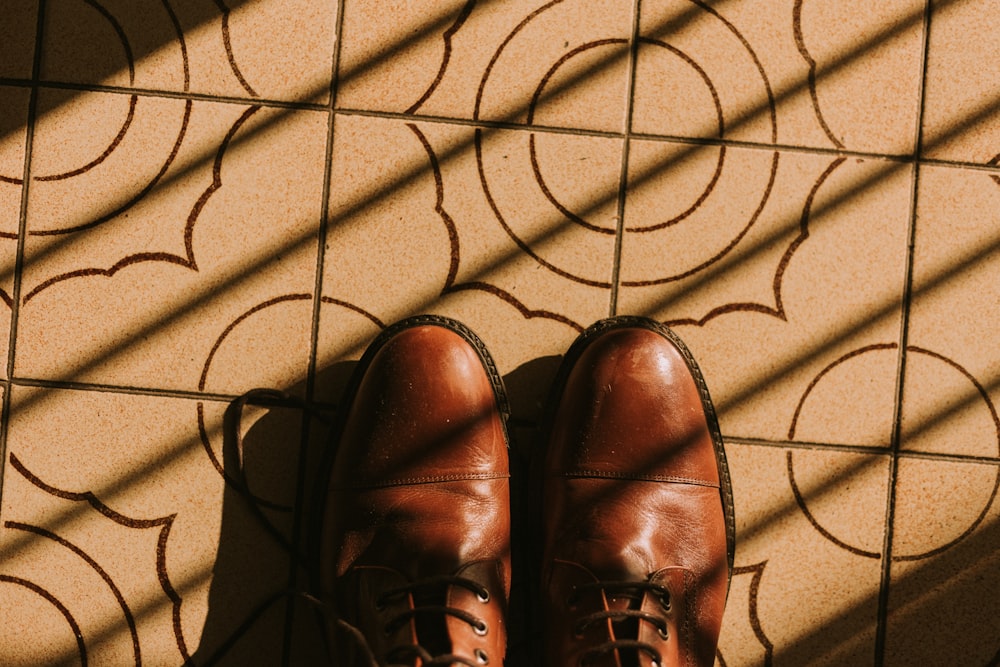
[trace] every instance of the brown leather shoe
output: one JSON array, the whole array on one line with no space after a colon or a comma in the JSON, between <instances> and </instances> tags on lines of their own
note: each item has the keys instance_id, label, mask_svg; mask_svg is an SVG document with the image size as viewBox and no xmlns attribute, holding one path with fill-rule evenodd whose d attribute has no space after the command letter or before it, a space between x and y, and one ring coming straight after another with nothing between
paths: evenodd
<instances>
[{"instance_id":1,"label":"brown leather shoe","mask_svg":"<svg viewBox=\"0 0 1000 667\"><path fill-rule=\"evenodd\" d=\"M727 464L715 416L704 381L688 350L668 328L645 318L622 317L601 321L584 332L568 352L556 380L543 475L542 561L541 602L546 625L543 640L545 666L582 665L623 667L713 664L734 556L735 529Z\"/></svg>"},{"instance_id":2,"label":"brown leather shoe","mask_svg":"<svg viewBox=\"0 0 1000 667\"><path fill-rule=\"evenodd\" d=\"M335 436L337 451L329 475L314 569L314 590L333 609L335 621L327 622L329 645L333 664L423 665L503 665L507 630L506 609L511 579L508 444L506 425L507 404L500 377L482 342L462 324L441 317L418 316L387 329L367 350L355 373Z\"/></svg>"}]
</instances>

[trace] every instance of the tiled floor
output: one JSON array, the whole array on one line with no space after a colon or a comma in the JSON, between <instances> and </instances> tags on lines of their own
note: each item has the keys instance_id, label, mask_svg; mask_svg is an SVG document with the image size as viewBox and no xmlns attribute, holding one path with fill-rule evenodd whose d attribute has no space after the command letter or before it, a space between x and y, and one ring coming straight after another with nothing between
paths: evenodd
<instances>
[{"instance_id":1,"label":"tiled floor","mask_svg":"<svg viewBox=\"0 0 1000 667\"><path fill-rule=\"evenodd\" d=\"M304 573L249 512L224 427L235 397L256 386L284 389L318 408L249 405L242 416L248 485L277 529L296 543L306 540L305 508L325 427L315 414L333 411L353 360L383 326L409 314L434 311L464 320L486 341L503 371L514 406L515 464L524 459L557 358L582 328L608 314L643 314L671 324L698 357L720 413L735 489L739 546L718 661L719 665L1000 665L1000 345L1000 5L994 0L396 0L0 0L0 304L3 406L0 517L0 664L316 665L317 638L312 610L287 590L303 587Z\"/></svg>"}]
</instances>

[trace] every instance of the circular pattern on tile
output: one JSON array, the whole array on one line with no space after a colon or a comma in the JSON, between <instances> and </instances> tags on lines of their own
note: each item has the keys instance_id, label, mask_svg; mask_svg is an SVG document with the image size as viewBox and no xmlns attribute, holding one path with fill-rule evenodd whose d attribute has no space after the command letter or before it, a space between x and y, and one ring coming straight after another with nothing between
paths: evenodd
<instances>
[{"instance_id":1,"label":"circular pattern on tile","mask_svg":"<svg viewBox=\"0 0 1000 667\"><path fill-rule=\"evenodd\" d=\"M191 101L185 103L174 124L162 118L162 103L132 95L108 93L45 90L39 97L40 110L32 157L35 186L31 192L41 210L60 209L61 215L40 221L37 215L29 217L29 234L36 236L60 234L95 227L131 208L150 192L177 156L191 113ZM47 55L52 76L90 83L108 83L89 79L104 72L116 85L135 86L136 60L126 25L114 13L95 0L85 0L78 5L66 5L52 15ZM183 34L170 7L151 3L147 10L149 23L157 26L166 40L178 42L180 49L166 49L156 55L183 78L183 91L189 90L189 62ZM95 116L111 121L94 124ZM127 72L127 81L115 81Z\"/></svg>"},{"instance_id":2,"label":"circular pattern on tile","mask_svg":"<svg viewBox=\"0 0 1000 667\"><path fill-rule=\"evenodd\" d=\"M62 665L71 657L64 653L52 656L53 651L60 651L62 646L75 647L75 658L83 665L87 665L87 650L79 624L64 603L46 589L31 581L15 576L0 574L0 590L7 589L1 596L6 603L0 606L0 646L16 647L18 655L0 655L0 660L10 660L10 664L50 664L54 658ZM61 626L60 620L68 627L68 633L60 633L66 638L54 643L51 635L44 644L38 641L39 628L49 631ZM4 639L15 633L9 641ZM25 627L27 620L30 627Z\"/></svg>"},{"instance_id":3,"label":"circular pattern on tile","mask_svg":"<svg viewBox=\"0 0 1000 667\"><path fill-rule=\"evenodd\" d=\"M66 179L93 169L106 159L120 144L134 119L138 96L132 94L128 100L127 110L119 124L110 120L117 114L106 114L96 111L85 111L79 115L88 118L100 116L109 122L88 125L108 130L119 127L100 152L81 146L81 150L75 150L71 144L75 141L91 139L89 133L65 131L58 128L49 131L60 136L65 143L62 148L53 158L57 159L64 155L71 155L80 160L80 164L71 167L67 166L47 174L41 169L42 173L33 177L37 181L52 181ZM94 0L85 0L83 7L90 7L94 12L85 12L80 16L96 20L92 25L90 21L79 20L76 29L86 31L92 37L82 43L100 42L103 46L102 59L113 53L122 59L118 71L127 70L129 87L135 83L135 59L132 47L121 24L111 12ZM100 71L110 63L91 63L92 71ZM86 60L87 53L75 53L75 61ZM42 107L40 123L47 121L47 110ZM68 47L74 44L74 40L63 40L59 43ZM78 93L70 93L75 98L84 97ZM94 155L92 159L85 159L88 152ZM115 43L120 47L120 51L111 45ZM106 38L100 39L97 34L104 34ZM41 132L46 131L43 125ZM75 99L70 103L80 101Z\"/></svg>"},{"instance_id":4,"label":"circular pattern on tile","mask_svg":"<svg viewBox=\"0 0 1000 667\"><path fill-rule=\"evenodd\" d=\"M82 174L96 168L110 156L121 144L134 120L139 96L102 95L46 91L41 99L55 107L47 114L43 113L35 128L37 134L59 138L58 150L40 150L32 159L33 172L39 172L31 178L36 181L60 181ZM104 122L94 123L93 118L101 117Z\"/></svg>"},{"instance_id":5,"label":"circular pattern on tile","mask_svg":"<svg viewBox=\"0 0 1000 667\"><path fill-rule=\"evenodd\" d=\"M36 126L35 133L47 133L61 136L61 150L48 156L50 162L60 162L71 156L78 164L40 164L37 159L33 165L43 171L49 166L49 172L31 177L37 181L57 181L72 177L90 170L99 165L116 149L124 137L134 118L138 99L137 95L131 95L127 99L109 96L104 96L102 108L95 108L93 95L88 99L71 99L67 102L54 105L60 113L71 104L82 118L102 117L109 122L99 124L89 123L88 127L99 132L76 132L66 127L62 119L52 122L44 116ZM23 164L14 164L9 158L15 155L13 150L4 155L6 164L0 163L0 182L20 185L24 183L22 177L10 175L23 168ZM46 127L47 121L55 127L51 128ZM77 98L76 94L71 96L63 93L67 97ZM113 120L120 117L120 123Z\"/></svg>"},{"instance_id":6,"label":"circular pattern on tile","mask_svg":"<svg viewBox=\"0 0 1000 667\"><path fill-rule=\"evenodd\" d=\"M778 151L735 151L711 144L673 143L641 138L632 138L629 154L628 177L629 193L624 215L626 239L622 242L634 260L622 263L622 286L650 286L682 280L716 263L732 251L756 223L769 198L777 173ZM718 140L738 133L762 143L777 141L776 108L773 93L758 56L737 28L708 4L690 0L697 17L687 20L690 32L644 27L648 34L640 39L636 66L632 130L639 134ZM738 202L738 213L734 215L733 202ZM692 182L691 171L701 174Z\"/></svg>"},{"instance_id":7,"label":"circular pattern on tile","mask_svg":"<svg viewBox=\"0 0 1000 667\"><path fill-rule=\"evenodd\" d=\"M1000 466L988 464L903 458L898 465L894 515L893 560L919 560L942 553L972 534L982 523L995 501L1000 481Z\"/></svg>"},{"instance_id":8,"label":"circular pattern on tile","mask_svg":"<svg viewBox=\"0 0 1000 667\"><path fill-rule=\"evenodd\" d=\"M307 344L308 328L305 324L311 318L312 294L287 294L267 300L248 309L229 323L215 341L204 362L198 388L203 392L207 388L238 384L246 377L294 377L295 370L305 373L306 360L304 354L290 371L286 366L293 356L289 352ZM231 487L246 495L260 505L275 510L288 512L292 509L287 499L278 500L258 494L257 489L252 489L244 469L243 404L231 403L227 415L225 433L212 437L206 427L205 406L200 400L196 405L198 426L202 446L215 469ZM292 395L304 395L304 387L287 388ZM275 391L271 397L280 396L282 392Z\"/></svg>"},{"instance_id":9,"label":"circular pattern on tile","mask_svg":"<svg viewBox=\"0 0 1000 667\"><path fill-rule=\"evenodd\" d=\"M499 224L523 252L554 273L590 286L609 288L606 264L593 259L611 251L610 242L568 235L573 227L610 238L619 228L618 200L622 174L619 167L625 138L623 122L627 111L629 38L599 33L604 27L591 25L589 35L574 45L565 42L562 49L545 39L529 59L517 58L536 35L577 3L550 2L526 17L502 42L482 76L473 118L507 120L521 113L516 104L523 103L527 125L557 125L579 116L574 126L610 132L612 136L510 132L512 139L494 140L500 130L476 130L475 143L481 185ZM623 275L624 286L650 285L682 279L720 260L737 245L759 216L769 196L777 168L778 152L748 151L733 160L723 147L634 140L628 175L630 195L624 230L632 234L658 234L641 238L644 246L663 250L663 261L653 262L655 275ZM741 119L736 96L720 94L712 75L692 55L660 38L642 37L635 89L636 103L657 111L665 102L638 81L641 76L672 78L672 83L689 90L679 97L698 107L672 108L674 130L720 140L726 131L726 117ZM757 57L735 27L708 7L695 2L730 61L736 60L754 72L764 110L770 110L770 137L776 137L773 96ZM718 210L719 202L735 196L746 203L742 220ZM676 234L669 229L687 221L695 228ZM671 177L671 171L685 175L681 188ZM585 252L566 252L570 237L575 248L586 248ZM699 254L676 252L676 248L699 248ZM523 71L547 60L552 64L534 71ZM648 205L632 206L636 196L646 198ZM692 234L711 243L691 243ZM692 184L692 172L700 175Z\"/></svg>"},{"instance_id":10,"label":"circular pattern on tile","mask_svg":"<svg viewBox=\"0 0 1000 667\"><path fill-rule=\"evenodd\" d=\"M18 560L37 570L24 578L0 574L0 583L15 583L29 589L58 609L73 631L82 664L87 664L87 647L80 623L86 628L114 628L100 643L91 642L90 649L107 651L113 637L120 650L129 650L136 664L140 663L140 638L135 617L126 600L131 591L142 590L145 602L152 605L171 604L173 614L179 614L181 602L167 572L167 542L177 514L170 514L151 519L136 518L119 513L103 502L91 491L71 491L51 485L31 471L13 452L9 457L9 471L12 476L16 472L35 496L31 502L51 502L57 498L60 505L38 506L37 513L64 526L67 522L58 520L72 518L76 538L86 542L75 543L43 527L15 521L4 521L5 530L31 533L29 545L40 550ZM123 588L114 582L114 572L105 569L89 554L108 545L129 555L132 565L130 572L138 577L147 576L146 582L135 580ZM55 594L50 582L54 575L59 586L67 580L75 586L69 593L62 589ZM178 625L172 629L183 658L189 658ZM152 598L154 580L165 597L158 602ZM67 644L58 663L63 665L69 657ZM50 659L24 664L53 664ZM48 628L52 624L40 624L34 628ZM16 565L18 561L12 558L9 563ZM144 550L144 558L136 558ZM6 626L0 622L0 632ZM152 530L155 534L142 532Z\"/></svg>"},{"instance_id":11,"label":"circular pattern on tile","mask_svg":"<svg viewBox=\"0 0 1000 667\"><path fill-rule=\"evenodd\" d=\"M198 383L199 391L220 391L228 384L238 383L243 378L255 378L284 376L282 386L287 387L289 378L300 381L305 378L295 378L282 368L289 360L289 352L306 344L303 338L308 336L308 327L300 323L308 322L311 311L312 294L299 293L277 296L248 308L225 327L213 344L206 357ZM304 371L304 357L300 366L299 371Z\"/></svg>"},{"instance_id":12,"label":"circular pattern on tile","mask_svg":"<svg viewBox=\"0 0 1000 667\"><path fill-rule=\"evenodd\" d=\"M53 3L45 14L45 42L43 46L47 56L41 65L43 78L84 83L102 83L116 85L133 85L135 80L135 54L122 21L101 0L78 0L74 2ZM150 18L157 9L146 6L144 13Z\"/></svg>"},{"instance_id":13,"label":"circular pattern on tile","mask_svg":"<svg viewBox=\"0 0 1000 667\"><path fill-rule=\"evenodd\" d=\"M473 109L473 118L477 120L516 121L524 118L528 123L555 123L607 132L621 132L624 128L625 97L627 93L629 49L629 21L619 21L617 26L590 16L587 0L552 0L525 16L505 37L492 56L481 77ZM566 35L563 40L553 35Z\"/></svg>"},{"instance_id":14,"label":"circular pattern on tile","mask_svg":"<svg viewBox=\"0 0 1000 667\"><path fill-rule=\"evenodd\" d=\"M138 633L135 618L122 593L109 574L87 553L83 549L58 535L42 527L16 522L8 521L3 525L8 529L12 529L30 533L36 538L41 538L64 549L67 556L72 552L74 561L73 565L79 566L81 562L100 577L107 589L114 597L122 613L122 619L129 632L134 659L137 665L141 664ZM82 576L71 577L78 589L82 583Z\"/></svg>"},{"instance_id":15,"label":"circular pattern on tile","mask_svg":"<svg viewBox=\"0 0 1000 667\"><path fill-rule=\"evenodd\" d=\"M930 458L905 457L898 464L894 523L893 560L917 560L941 553L971 534L980 525L995 501L1000 482L1000 465ZM863 428L847 437L848 444L887 446L894 405L884 397L894 395L898 347L895 343L868 345L845 354L820 371L808 385L797 405L789 431L789 440L810 432L829 432L827 417L841 424L851 423L851 416L860 415ZM1000 418L985 388L961 365L934 351L907 345L907 392L924 399L919 421L903 431L902 452L911 451L907 445L925 432L932 433L938 422L947 421L950 412L974 406L986 428L978 429L983 442L940 442L947 432L936 432L938 443L924 444L919 451L941 454L1000 457ZM788 456L788 478L801 511L827 539L859 556L881 557L871 545L862 546L846 538L810 507L810 500L799 490L791 452ZM871 485L887 485L889 480L876 477L859 479L854 471L839 481L856 486L864 494L878 493ZM884 524L884 507L877 511L856 513L873 531ZM962 503L943 501L961 493ZM936 378L932 384L919 380L926 376ZM935 394L933 402L920 394ZM949 395L936 395L945 390Z\"/></svg>"},{"instance_id":16,"label":"circular pattern on tile","mask_svg":"<svg viewBox=\"0 0 1000 667\"><path fill-rule=\"evenodd\" d=\"M627 287L657 285L682 280L720 261L733 250L757 222L769 198L777 175L778 152L728 150L721 146L698 146L654 141L632 140L629 157L629 195L625 209L625 247L629 255L622 267L622 285ZM702 178L696 183L691 177L691 172L701 172ZM712 165L718 165L714 173L710 171Z\"/></svg>"},{"instance_id":17,"label":"circular pattern on tile","mask_svg":"<svg viewBox=\"0 0 1000 667\"><path fill-rule=\"evenodd\" d=\"M706 134L702 129L710 129L712 138L723 138L725 124L723 111L718 93L704 69L688 55L663 41L644 38L640 40L640 57L655 61L657 68L654 72L643 72L643 76L657 76L683 82L682 87L688 90L688 97L701 98L694 108L685 110L685 114L695 115L702 119L703 127L692 127L690 132L696 136ZM626 232L650 232L677 224L692 214L705 200L715 188L724 166L726 153L724 145L714 149L717 156L714 167L704 180L704 185L691 188L692 193L698 196L684 208L685 201L679 205L685 210L675 214L667 213L664 220L635 223L629 221ZM668 108L657 109L659 114L667 115L679 105L670 104ZM630 172L630 186L636 185L635 180Z\"/></svg>"},{"instance_id":18,"label":"circular pattern on tile","mask_svg":"<svg viewBox=\"0 0 1000 667\"><path fill-rule=\"evenodd\" d=\"M897 343L867 345L845 354L828 365L813 378L803 393L793 415L788 434L790 440L889 448L892 436L896 370L898 365ZM852 419L845 421L842 414L850 409ZM852 431L848 433L843 430L843 424L852 424Z\"/></svg>"}]
</instances>

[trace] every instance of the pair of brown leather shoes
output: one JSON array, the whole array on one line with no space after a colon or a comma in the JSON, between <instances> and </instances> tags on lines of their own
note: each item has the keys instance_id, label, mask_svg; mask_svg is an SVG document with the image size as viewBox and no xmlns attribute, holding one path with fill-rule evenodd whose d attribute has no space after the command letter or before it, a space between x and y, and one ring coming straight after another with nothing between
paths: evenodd
<instances>
[{"instance_id":1,"label":"pair of brown leather shoes","mask_svg":"<svg viewBox=\"0 0 1000 667\"><path fill-rule=\"evenodd\" d=\"M685 346L665 327L644 318L614 318L597 323L582 334L568 352L556 380L539 471L541 507L529 508L538 525L538 579L532 605L544 621L538 657L545 666L712 665L733 564L734 526L728 471L714 412L700 373ZM499 374L481 341L463 325L445 318L421 315L388 328L368 349L355 372L335 435L335 454L323 479L313 587L331 608L326 625L330 655L336 665L503 665L510 623L508 603L511 586L511 503L506 398Z\"/></svg>"}]
</instances>

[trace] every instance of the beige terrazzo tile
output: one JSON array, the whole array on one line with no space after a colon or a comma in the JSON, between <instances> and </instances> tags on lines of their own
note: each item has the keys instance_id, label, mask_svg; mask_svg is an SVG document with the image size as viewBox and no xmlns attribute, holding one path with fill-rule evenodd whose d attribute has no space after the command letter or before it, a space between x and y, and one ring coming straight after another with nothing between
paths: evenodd
<instances>
[{"instance_id":1,"label":"beige terrazzo tile","mask_svg":"<svg viewBox=\"0 0 1000 667\"><path fill-rule=\"evenodd\" d=\"M1000 215L1000 186L989 173L926 166L921 172L913 266L913 302L909 319L909 350L903 398L903 448L961 455L997 457L1000 453L992 435L997 429L997 406L1000 401L1000 355L992 341L1000 324Z\"/></svg>"},{"instance_id":2,"label":"beige terrazzo tile","mask_svg":"<svg viewBox=\"0 0 1000 667\"><path fill-rule=\"evenodd\" d=\"M37 128L32 170L45 174L80 165L59 179L34 182L28 204L28 238L18 341L17 373L27 376L131 386L200 390L239 393L253 386L289 386L304 379L309 353L310 307L295 309L295 302L310 299L314 288L318 223L320 214L326 118L324 114L151 98L140 99L129 131L101 160L88 162L105 137L78 114L81 101L109 114L129 105L129 96L97 93L73 99L57 118L48 118ZM211 365L217 352L230 367Z\"/></svg>"},{"instance_id":3,"label":"beige terrazzo tile","mask_svg":"<svg viewBox=\"0 0 1000 667\"><path fill-rule=\"evenodd\" d=\"M246 632L239 627L270 595L287 587L288 554L262 530L233 486L225 484L221 471L233 458L222 453L222 418L226 405L162 397L56 390L15 389L8 443L8 463L4 479L2 540L5 558L0 569L0 584L24 601L34 620L47 621L39 642L22 642L14 631L21 622L0 629L0 653L5 664L32 659L30 651L41 650L98 664L138 661L153 663L181 662L190 655L202 660L231 637L236 641L233 655L271 655L277 660L285 614L266 612ZM251 491L279 509L264 511L285 532L292 521L287 505L294 501L300 414L294 411L247 409L243 421L245 459ZM79 641L69 630L79 628Z\"/></svg>"},{"instance_id":4,"label":"beige terrazzo tile","mask_svg":"<svg viewBox=\"0 0 1000 667\"><path fill-rule=\"evenodd\" d=\"M954 161L997 164L1000 152L1000 63L994 56L995 46L1000 36L1000 6L988 0L955 1L931 0L933 9L929 36L923 134L924 153L927 157Z\"/></svg>"},{"instance_id":5,"label":"beige terrazzo tile","mask_svg":"<svg viewBox=\"0 0 1000 667\"><path fill-rule=\"evenodd\" d=\"M0 237L6 246L16 238L19 229L25 162L26 131L30 93L30 89L6 86L0 86ZM4 264L4 275L9 275L13 267Z\"/></svg>"},{"instance_id":6,"label":"beige terrazzo tile","mask_svg":"<svg viewBox=\"0 0 1000 667\"><path fill-rule=\"evenodd\" d=\"M653 0L641 3L640 46L636 72L633 128L636 132L689 137L717 138L896 154L913 152L922 60L923 1L897 0L875 4L862 13L853 4L836 2L712 3L683 0Z\"/></svg>"},{"instance_id":7,"label":"beige terrazzo tile","mask_svg":"<svg viewBox=\"0 0 1000 667\"><path fill-rule=\"evenodd\" d=\"M331 186L331 216L324 279L324 297L348 304L383 325L420 312L437 312L465 320L493 350L502 373L507 373L536 358L562 354L579 330L607 313L614 245L613 224L616 185L604 153L610 140L512 131L480 132L468 128L340 116L335 127L334 165ZM533 136L544 159L555 165L575 160L569 177L564 174L549 183L562 205L548 198L531 166L530 151ZM342 353L321 348L320 366L332 364ZM357 336L342 335L358 353ZM370 331L372 325L353 317Z\"/></svg>"},{"instance_id":8,"label":"beige terrazzo tile","mask_svg":"<svg viewBox=\"0 0 1000 667\"><path fill-rule=\"evenodd\" d=\"M0 25L0 77L31 79L35 49L35 41L37 29L37 3L20 0L1 0L0 5L0 16L4 17Z\"/></svg>"},{"instance_id":9,"label":"beige terrazzo tile","mask_svg":"<svg viewBox=\"0 0 1000 667\"><path fill-rule=\"evenodd\" d=\"M62 0L55 0L46 5L42 78L54 81L118 86L319 103L324 103L329 99L335 38L336 4L318 0L233 0L211 3L188 0L168 4L154 1L109 0L100 5Z\"/></svg>"},{"instance_id":10,"label":"beige terrazzo tile","mask_svg":"<svg viewBox=\"0 0 1000 667\"><path fill-rule=\"evenodd\" d=\"M726 148L726 167L733 165L734 173L711 181L710 166L719 149L653 144L636 161L639 173L650 173L628 193L618 312L646 314L672 324L700 362L719 412L725 435L781 440L793 438L844 444L887 445L892 421L893 394L883 392L895 385L895 365L891 358L873 367L861 363L847 375L830 374L817 396L822 401L835 382L861 382L866 391L849 390L851 405L833 403L834 418L823 417L795 434L796 411L813 384L834 364L875 346L897 346L909 216L909 167L900 163ZM697 186L678 190L690 165L695 169ZM689 152L692 156L679 160L670 153ZM871 376L873 370L889 376ZM858 421L855 410L866 416Z\"/></svg>"},{"instance_id":11,"label":"beige terrazzo tile","mask_svg":"<svg viewBox=\"0 0 1000 667\"><path fill-rule=\"evenodd\" d=\"M628 40L632 30L632 3L627 0L544 2L537 0L473 3L453 0L447 3L409 3L387 17L383 4L350 0L345 3L344 35L337 106L343 107L612 131L624 130L628 79Z\"/></svg>"},{"instance_id":12,"label":"beige terrazzo tile","mask_svg":"<svg viewBox=\"0 0 1000 667\"><path fill-rule=\"evenodd\" d=\"M995 664L998 660L997 584L1000 363L995 342L1000 319L998 134L997 5L989 0L892 0L864 5L838 1L560 0L373 2L366 0L49 0L44 3L0 0L0 288L12 296L38 8L44 6L41 70L16 347L14 385L0 500L0 588L0 662L51 665L80 656L76 623L90 664L158 663L233 664L319 664L323 654L314 612L300 600L270 596L307 579L262 532L222 475L224 402L176 398L174 391L236 394L257 385L279 387L305 397L315 332L315 399L330 413L363 349L386 324L419 311L458 317L483 338L503 373L514 411L512 461L523 465L559 358L581 328L610 312L650 315L673 326L698 358L721 415L736 497L737 558L720 650L725 665ZM314 421L305 465L298 460L302 415L297 410L247 408L244 421L251 488L279 506L307 500L328 433ZM277 107L327 104L338 57L331 178L323 183L330 116L322 110L291 111ZM878 157L913 154L921 117L923 158L987 166L973 171ZM323 204L330 205L321 293L316 295L317 237ZM110 384L101 392L28 388L24 380ZM6 373L9 307L0 303L0 373ZM622 243L616 248L623 155L628 159ZM893 481L891 562L883 562L890 477ZM265 512L290 536L295 518L281 508ZM140 89L137 94L86 91L96 85ZM182 601L177 627L166 581ZM639 28L634 72L626 40ZM913 303L902 303L910 260ZM283 103L256 111L255 97ZM913 257L907 243L916 200ZM882 656L876 628L886 622Z\"/></svg>"},{"instance_id":13,"label":"beige terrazzo tile","mask_svg":"<svg viewBox=\"0 0 1000 667\"><path fill-rule=\"evenodd\" d=\"M947 460L931 460L913 457L902 457L898 467L893 524L893 559L903 561L917 561L951 549L967 538L990 516L997 491L998 468L996 463L975 463ZM994 447L1000 446L1000 434L995 431L992 434Z\"/></svg>"},{"instance_id":14,"label":"beige terrazzo tile","mask_svg":"<svg viewBox=\"0 0 1000 667\"><path fill-rule=\"evenodd\" d=\"M914 664L995 664L1000 651L1000 587L995 573L1000 562L1000 509L995 501L1000 470L996 463L975 463L904 458L900 461L896 513L885 664L891 667Z\"/></svg>"},{"instance_id":15,"label":"beige terrazzo tile","mask_svg":"<svg viewBox=\"0 0 1000 667\"><path fill-rule=\"evenodd\" d=\"M994 377L989 389L953 359L940 353L912 344L907 348L903 401L901 446L905 450L951 455L995 458L1000 457L998 442L1000 423L997 416L997 381Z\"/></svg>"},{"instance_id":16,"label":"beige terrazzo tile","mask_svg":"<svg viewBox=\"0 0 1000 667\"><path fill-rule=\"evenodd\" d=\"M27 88L0 86L0 359L6 360L8 355L11 315L14 291L17 248L22 202L27 120L30 92ZM7 366L5 362L0 367L0 376L7 377Z\"/></svg>"},{"instance_id":17,"label":"beige terrazzo tile","mask_svg":"<svg viewBox=\"0 0 1000 667\"><path fill-rule=\"evenodd\" d=\"M737 526L736 565L719 648L726 665L864 665L874 663L874 645L888 482L888 457L842 452L828 452L748 445L729 442L726 447L733 484Z\"/></svg>"},{"instance_id":18,"label":"beige terrazzo tile","mask_svg":"<svg viewBox=\"0 0 1000 667\"><path fill-rule=\"evenodd\" d=\"M1000 476L995 462L1000 456L1000 423L996 407L1000 392L1000 358L986 340L991 340L1000 321L997 260L1000 239L995 232L995 210L1000 198L1000 188L989 173L926 166L921 171L913 265L913 291L903 393L901 447L904 453L918 452L931 458L905 456L900 460L895 503L892 580L890 589L886 665L905 665L917 659L945 665L953 656L941 646L961 646L970 664L989 664L996 659L997 643L983 639L997 636L994 579L988 574L997 544L996 484ZM937 629L940 642L930 642L918 629L929 624ZM942 455L979 458L978 462L933 457Z\"/></svg>"}]
</instances>

